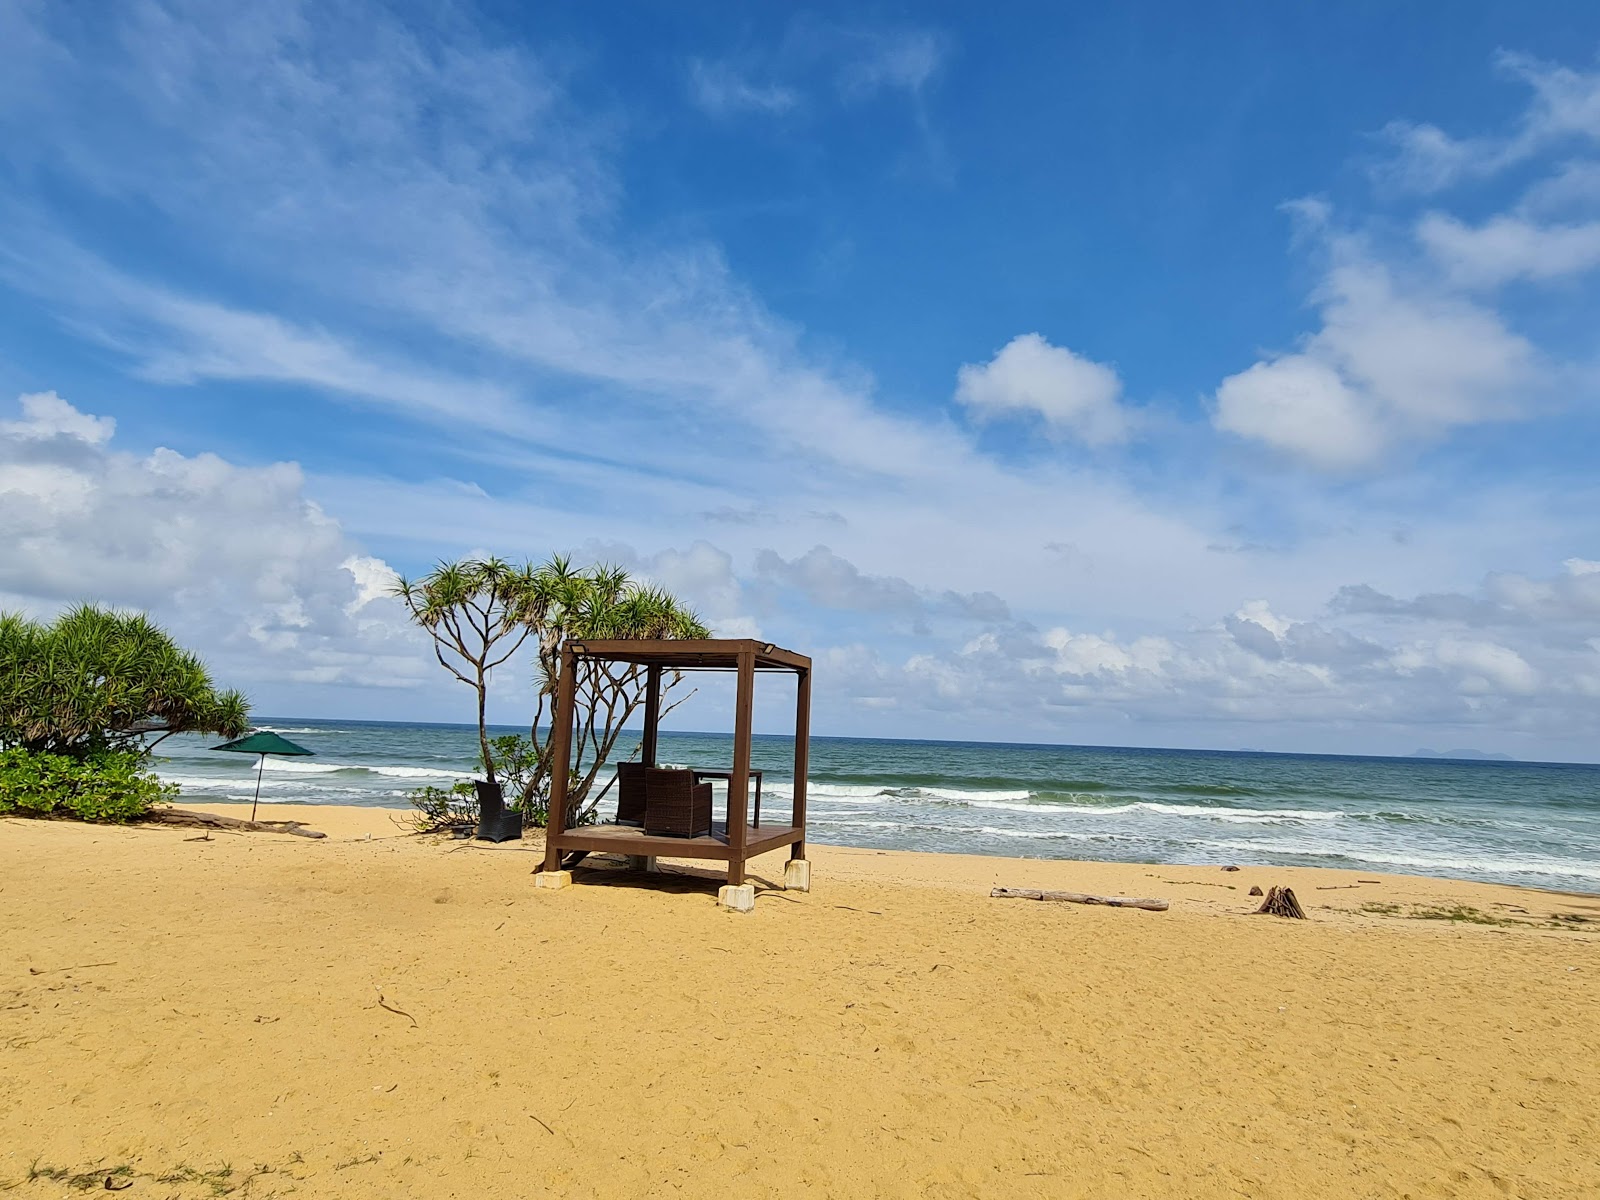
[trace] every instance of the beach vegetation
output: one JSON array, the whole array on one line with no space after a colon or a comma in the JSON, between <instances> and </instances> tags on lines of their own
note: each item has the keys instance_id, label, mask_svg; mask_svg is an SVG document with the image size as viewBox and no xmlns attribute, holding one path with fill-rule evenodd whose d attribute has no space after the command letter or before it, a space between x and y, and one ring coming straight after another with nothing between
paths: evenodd
<instances>
[{"instance_id":1,"label":"beach vegetation","mask_svg":"<svg viewBox=\"0 0 1600 1200\"><path fill-rule=\"evenodd\" d=\"M488 783L497 783L496 763L488 737L487 700L493 670L509 661L537 629L538 595L549 585L529 563L516 567L496 557L443 562L416 581L397 576L392 591L404 604L413 622L431 636L437 661L451 675L474 690L482 767Z\"/></svg>"},{"instance_id":2,"label":"beach vegetation","mask_svg":"<svg viewBox=\"0 0 1600 1200\"><path fill-rule=\"evenodd\" d=\"M561 668L561 644L570 639L705 639L711 634L698 617L667 590L635 582L621 567L600 566L573 574L557 605L549 611L540 637L536 681L536 706L527 741L533 759L514 801L530 824L545 825L548 812L550 768L554 750L553 730L543 723L553 715ZM598 797L590 798L595 782L610 759L624 727L646 699L647 669L636 664L581 660L574 684L576 719L573 737L567 802L575 825L591 821ZM666 671L661 678L660 716L664 717L693 693L675 695L685 680L680 672Z\"/></svg>"},{"instance_id":3,"label":"beach vegetation","mask_svg":"<svg viewBox=\"0 0 1600 1200\"><path fill-rule=\"evenodd\" d=\"M443 563L418 580L397 579L394 589L415 622L432 636L437 661L456 678L472 687L476 696L481 764L486 782L501 784L511 807L521 812L525 823L537 827L546 824L554 743L548 723L552 719L562 666L561 646L570 639L705 638L710 633L697 616L666 590L637 582L622 568L604 565L576 569L568 557L556 556L539 566L514 566L495 558ZM584 662L574 683L577 713L568 794L576 824L592 820L597 797L589 797L596 779L612 756L624 726L645 700L647 671L633 664ZM486 701L493 669L509 662L530 639L535 647L534 707L527 734L490 737ZM423 788L411 795L424 821L462 823L469 805L462 790ZM663 716L687 696L671 696L684 682L680 673L668 672L662 679Z\"/></svg>"},{"instance_id":4,"label":"beach vegetation","mask_svg":"<svg viewBox=\"0 0 1600 1200\"><path fill-rule=\"evenodd\" d=\"M532 742L525 735L499 735L490 741L499 765L501 786L514 797L514 805L523 813L524 823L534 827L544 827L548 821L548 788L538 785L541 762ZM476 826L479 818L479 805L475 786L464 779L446 788L430 785L411 790L408 797L415 811L411 824L418 833L439 833ZM597 818L596 798L588 798L571 813L571 824L593 824ZM579 782L574 771L573 787Z\"/></svg>"},{"instance_id":5,"label":"beach vegetation","mask_svg":"<svg viewBox=\"0 0 1600 1200\"><path fill-rule=\"evenodd\" d=\"M101 751L84 758L12 748L0 751L0 815L69 816L88 821L122 823L142 819L154 805L169 800L177 794L177 784L164 784L146 767L143 753L128 751Z\"/></svg>"},{"instance_id":6,"label":"beach vegetation","mask_svg":"<svg viewBox=\"0 0 1600 1200\"><path fill-rule=\"evenodd\" d=\"M200 732L235 738L248 731L249 704L240 692L217 689L200 658L181 649L166 632L143 614L124 614L87 604L74 607L47 624L14 614L0 612L0 747L86 759L106 754L144 754L173 732Z\"/></svg>"},{"instance_id":7,"label":"beach vegetation","mask_svg":"<svg viewBox=\"0 0 1600 1200\"><path fill-rule=\"evenodd\" d=\"M474 785L468 781L460 781L447 788L429 785L413 789L407 796L414 810L410 823L413 829L420 833L446 833L458 828L474 828L479 820L479 806Z\"/></svg>"},{"instance_id":8,"label":"beach vegetation","mask_svg":"<svg viewBox=\"0 0 1600 1200\"><path fill-rule=\"evenodd\" d=\"M172 733L201 732L236 738L248 729L248 703L240 692L217 689L200 659L179 647L167 633L143 614L125 614L87 604L71 608L49 623L33 621L16 614L0 614L0 814L73 817L89 821L124 822L141 819L155 805L176 795L177 787L163 784L147 767L152 749Z\"/></svg>"}]
</instances>

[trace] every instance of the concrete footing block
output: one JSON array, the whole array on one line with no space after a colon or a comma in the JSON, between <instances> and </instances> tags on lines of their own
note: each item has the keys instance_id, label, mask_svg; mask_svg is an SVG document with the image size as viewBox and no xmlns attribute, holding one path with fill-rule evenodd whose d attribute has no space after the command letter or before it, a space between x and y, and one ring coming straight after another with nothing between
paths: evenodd
<instances>
[{"instance_id":1,"label":"concrete footing block","mask_svg":"<svg viewBox=\"0 0 1600 1200\"><path fill-rule=\"evenodd\" d=\"M809 892L811 875L809 860L802 859L794 859L787 862L785 868L784 885L785 889L802 892Z\"/></svg>"},{"instance_id":2,"label":"concrete footing block","mask_svg":"<svg viewBox=\"0 0 1600 1200\"><path fill-rule=\"evenodd\" d=\"M534 879L536 888L557 890L571 886L573 881L571 872L563 870L556 871L542 871L535 874Z\"/></svg>"},{"instance_id":3,"label":"concrete footing block","mask_svg":"<svg viewBox=\"0 0 1600 1200\"><path fill-rule=\"evenodd\" d=\"M627 862L628 868L633 871L652 873L658 873L657 857L653 855L627 855Z\"/></svg>"},{"instance_id":4,"label":"concrete footing block","mask_svg":"<svg viewBox=\"0 0 1600 1200\"><path fill-rule=\"evenodd\" d=\"M721 907L727 911L745 913L752 912L755 906L755 889L752 883L742 885L724 885L719 889L718 900Z\"/></svg>"}]
</instances>

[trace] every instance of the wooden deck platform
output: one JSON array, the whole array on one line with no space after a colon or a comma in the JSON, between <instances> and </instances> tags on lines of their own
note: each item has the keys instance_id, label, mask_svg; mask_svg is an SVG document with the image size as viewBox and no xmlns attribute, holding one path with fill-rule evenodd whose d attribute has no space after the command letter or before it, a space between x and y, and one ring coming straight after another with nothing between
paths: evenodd
<instances>
[{"instance_id":1,"label":"wooden deck platform","mask_svg":"<svg viewBox=\"0 0 1600 1200\"><path fill-rule=\"evenodd\" d=\"M574 827L549 839L550 844L562 852L577 850L602 853L730 861L736 855L729 842L725 821L715 821L711 834L692 838L684 838L647 835L641 827L606 824ZM748 859L804 840L804 830L793 826L765 825L748 829L743 857Z\"/></svg>"}]
</instances>

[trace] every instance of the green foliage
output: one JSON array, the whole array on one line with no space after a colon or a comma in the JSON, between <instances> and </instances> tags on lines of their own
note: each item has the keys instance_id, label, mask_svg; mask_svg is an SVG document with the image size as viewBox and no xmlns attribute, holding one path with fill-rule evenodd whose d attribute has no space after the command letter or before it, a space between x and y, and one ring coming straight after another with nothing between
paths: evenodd
<instances>
[{"instance_id":1,"label":"green foliage","mask_svg":"<svg viewBox=\"0 0 1600 1200\"><path fill-rule=\"evenodd\" d=\"M0 747L85 758L108 752L142 752L149 733L207 732L235 738L248 730L248 703L238 691L217 691L200 659L178 647L166 633L142 614L122 614L83 604L45 625L14 614L0 614Z\"/></svg>"},{"instance_id":2,"label":"green foliage","mask_svg":"<svg viewBox=\"0 0 1600 1200\"><path fill-rule=\"evenodd\" d=\"M430 785L411 790L408 797L416 812L412 819L412 827L419 833L446 832L455 828L474 828L477 823L480 812L472 782L461 781L446 789Z\"/></svg>"},{"instance_id":3,"label":"green foliage","mask_svg":"<svg viewBox=\"0 0 1600 1200\"><path fill-rule=\"evenodd\" d=\"M534 743L527 736L512 734L493 738L491 744L501 768L503 786L511 807L522 813L525 826L543 828L548 825L549 811L548 774L545 763ZM569 781L569 795L573 797L569 825L594 824L597 819L597 804L582 797L580 773L574 770Z\"/></svg>"},{"instance_id":4,"label":"green foliage","mask_svg":"<svg viewBox=\"0 0 1600 1200\"><path fill-rule=\"evenodd\" d=\"M152 806L177 794L177 785L161 783L144 765L145 755L137 751L98 751L86 757L35 752L19 748L0 750L0 814L16 813L31 816L64 815L88 821L121 823L141 819Z\"/></svg>"},{"instance_id":5,"label":"green foliage","mask_svg":"<svg viewBox=\"0 0 1600 1200\"><path fill-rule=\"evenodd\" d=\"M525 735L500 735L489 741L500 770L500 782L510 807L522 813L525 826L543 829L548 823L548 788L537 786L543 772L539 756L532 742ZM416 813L411 824L419 832L432 833L477 826L479 807L474 787L470 781L460 781L446 789L431 785L411 790L408 797ZM592 802L581 806L570 818L571 825L592 824L597 820L596 805Z\"/></svg>"},{"instance_id":6,"label":"green foliage","mask_svg":"<svg viewBox=\"0 0 1600 1200\"><path fill-rule=\"evenodd\" d=\"M416 623L432 635L439 664L476 693L481 762L486 781L502 783L509 800L529 824L546 824L552 750L546 720L552 713L561 661L560 647L567 639L622 639L707 638L710 633L699 619L665 590L640 584L616 566L574 569L569 558L556 556L537 568L528 563L516 568L497 558L443 563L417 581L398 578L394 588ZM594 819L588 794L625 723L643 699L646 673L633 665L585 663L575 684L578 718L572 750L570 798L577 822ZM485 705L491 671L510 660L530 637L537 645L535 708L527 737L489 738ZM674 672L666 678L663 692L670 692L682 679Z\"/></svg>"}]
</instances>

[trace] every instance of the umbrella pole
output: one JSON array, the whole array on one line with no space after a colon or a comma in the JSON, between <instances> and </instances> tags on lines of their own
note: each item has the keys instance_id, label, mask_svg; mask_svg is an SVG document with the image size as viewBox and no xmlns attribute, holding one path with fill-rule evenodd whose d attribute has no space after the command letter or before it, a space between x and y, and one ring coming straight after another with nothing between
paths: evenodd
<instances>
[{"instance_id":1,"label":"umbrella pole","mask_svg":"<svg viewBox=\"0 0 1600 1200\"><path fill-rule=\"evenodd\" d=\"M264 753L259 756L258 763L258 776L252 808L251 822L254 823L256 816L256 810L259 800L259 794L262 772L264 768L264 761L265 755Z\"/></svg>"}]
</instances>

